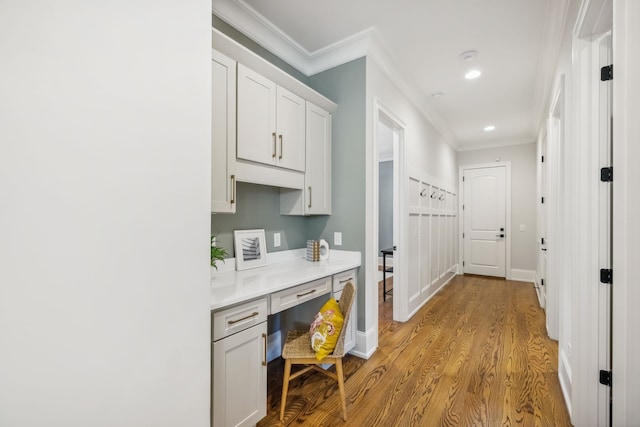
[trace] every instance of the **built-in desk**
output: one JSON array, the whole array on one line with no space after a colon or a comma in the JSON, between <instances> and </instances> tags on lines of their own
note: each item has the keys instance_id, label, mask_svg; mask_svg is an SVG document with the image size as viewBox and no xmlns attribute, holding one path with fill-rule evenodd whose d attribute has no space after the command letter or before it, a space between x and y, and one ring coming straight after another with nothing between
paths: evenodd
<instances>
[{"instance_id":1,"label":"built-in desk","mask_svg":"<svg viewBox=\"0 0 640 427\"><path fill-rule=\"evenodd\" d=\"M361 261L360 252L340 251L332 250L329 260L313 262L304 259L306 249L267 254L267 266L238 272L234 270L234 259L218 265L220 271L212 273L211 289L212 351L212 422L214 427L236 425L253 425L266 415L267 359L267 322L272 314L283 312L320 296L339 295L345 282L351 280L356 284L356 273ZM352 314L348 327L352 328L354 336L357 316Z\"/></svg>"}]
</instances>

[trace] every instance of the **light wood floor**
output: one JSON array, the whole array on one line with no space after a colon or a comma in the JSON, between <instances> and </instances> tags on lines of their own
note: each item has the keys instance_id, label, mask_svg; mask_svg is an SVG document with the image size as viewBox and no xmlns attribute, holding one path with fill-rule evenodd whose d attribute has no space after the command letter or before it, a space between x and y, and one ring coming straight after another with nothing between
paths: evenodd
<instances>
[{"instance_id":1,"label":"light wood floor","mask_svg":"<svg viewBox=\"0 0 640 427\"><path fill-rule=\"evenodd\" d=\"M560 388L557 373L557 343L547 338L544 323L544 313L539 307L532 284L470 276L457 276L437 294L407 323L392 322L392 296L382 303L380 284L379 347L368 361L349 355L344 358L345 385L347 398L348 422L342 421L337 384L319 373L307 373L290 384L284 425L329 426L508 426L516 425L571 426ZM283 365L280 358L268 365L268 414L257 426L278 426Z\"/></svg>"}]
</instances>

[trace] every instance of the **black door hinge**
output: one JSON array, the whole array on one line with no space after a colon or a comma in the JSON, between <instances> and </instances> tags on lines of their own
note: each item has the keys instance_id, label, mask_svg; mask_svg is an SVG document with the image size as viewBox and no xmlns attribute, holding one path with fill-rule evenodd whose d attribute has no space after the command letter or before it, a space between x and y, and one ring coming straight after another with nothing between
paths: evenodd
<instances>
[{"instance_id":1,"label":"black door hinge","mask_svg":"<svg viewBox=\"0 0 640 427\"><path fill-rule=\"evenodd\" d=\"M544 204L544 197L541 197L541 203Z\"/></svg>"},{"instance_id":2,"label":"black door hinge","mask_svg":"<svg viewBox=\"0 0 640 427\"><path fill-rule=\"evenodd\" d=\"M541 239L541 244L545 244L545 239L543 236Z\"/></svg>"},{"instance_id":3,"label":"black door hinge","mask_svg":"<svg viewBox=\"0 0 640 427\"><path fill-rule=\"evenodd\" d=\"M465 265L465 261L462 261L463 268Z\"/></svg>"},{"instance_id":4,"label":"black door hinge","mask_svg":"<svg viewBox=\"0 0 640 427\"><path fill-rule=\"evenodd\" d=\"M609 65L601 68L601 72L600 79L602 81L608 81L613 79L613 65Z\"/></svg>"},{"instance_id":5,"label":"black door hinge","mask_svg":"<svg viewBox=\"0 0 640 427\"><path fill-rule=\"evenodd\" d=\"M541 286L544 286L544 279L541 279Z\"/></svg>"},{"instance_id":6,"label":"black door hinge","mask_svg":"<svg viewBox=\"0 0 640 427\"><path fill-rule=\"evenodd\" d=\"M543 164L544 160L544 156L541 156L541 161Z\"/></svg>"},{"instance_id":7,"label":"black door hinge","mask_svg":"<svg viewBox=\"0 0 640 427\"><path fill-rule=\"evenodd\" d=\"M465 237L465 233L463 233L462 235L463 239Z\"/></svg>"},{"instance_id":8,"label":"black door hinge","mask_svg":"<svg viewBox=\"0 0 640 427\"><path fill-rule=\"evenodd\" d=\"M600 282L603 283L608 284L612 284L612 269L600 269Z\"/></svg>"},{"instance_id":9,"label":"black door hinge","mask_svg":"<svg viewBox=\"0 0 640 427\"><path fill-rule=\"evenodd\" d=\"M600 180L603 182L612 182L613 180L613 167L605 167L600 169Z\"/></svg>"},{"instance_id":10,"label":"black door hinge","mask_svg":"<svg viewBox=\"0 0 640 427\"><path fill-rule=\"evenodd\" d=\"M463 183L465 181L465 177L463 175L462 179Z\"/></svg>"},{"instance_id":11,"label":"black door hinge","mask_svg":"<svg viewBox=\"0 0 640 427\"><path fill-rule=\"evenodd\" d=\"M599 380L600 384L611 386L612 384L612 371L600 370L599 373Z\"/></svg>"}]
</instances>

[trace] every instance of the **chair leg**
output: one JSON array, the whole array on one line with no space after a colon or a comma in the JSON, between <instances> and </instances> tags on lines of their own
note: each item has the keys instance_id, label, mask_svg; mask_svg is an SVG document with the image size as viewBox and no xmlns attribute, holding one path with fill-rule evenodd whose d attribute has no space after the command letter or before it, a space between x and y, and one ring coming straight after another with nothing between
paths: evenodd
<instances>
[{"instance_id":1,"label":"chair leg","mask_svg":"<svg viewBox=\"0 0 640 427\"><path fill-rule=\"evenodd\" d=\"M338 378L338 382L341 400L342 405L343 419L346 423L347 419L346 401L345 394L344 383L344 379L342 365L342 359L336 359L336 371Z\"/></svg>"},{"instance_id":2,"label":"chair leg","mask_svg":"<svg viewBox=\"0 0 640 427\"><path fill-rule=\"evenodd\" d=\"M288 390L289 384L289 380L291 369L291 362L288 358L285 361L285 366L283 380L282 390L281 407L280 416L280 420L283 421Z\"/></svg>"}]
</instances>

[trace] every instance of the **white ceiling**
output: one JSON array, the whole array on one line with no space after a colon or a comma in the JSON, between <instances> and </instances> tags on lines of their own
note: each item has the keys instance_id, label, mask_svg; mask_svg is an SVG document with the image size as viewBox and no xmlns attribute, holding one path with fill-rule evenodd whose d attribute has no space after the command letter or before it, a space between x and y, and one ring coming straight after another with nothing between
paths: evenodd
<instances>
[{"instance_id":1,"label":"white ceiling","mask_svg":"<svg viewBox=\"0 0 640 427\"><path fill-rule=\"evenodd\" d=\"M216 14L306 74L310 75L366 54L381 64L402 91L433 123L455 148L462 150L491 146L517 144L535 141L551 84L569 0L398 0L394 1L370 0L212 0L213 9ZM464 74L473 67L482 71L482 76L475 80L464 80ZM465 62L459 56L463 51L475 50L479 53L473 61ZM495 131L486 132L482 129L488 125L496 125ZM444 94L436 99L430 96L438 91Z\"/></svg>"}]
</instances>

